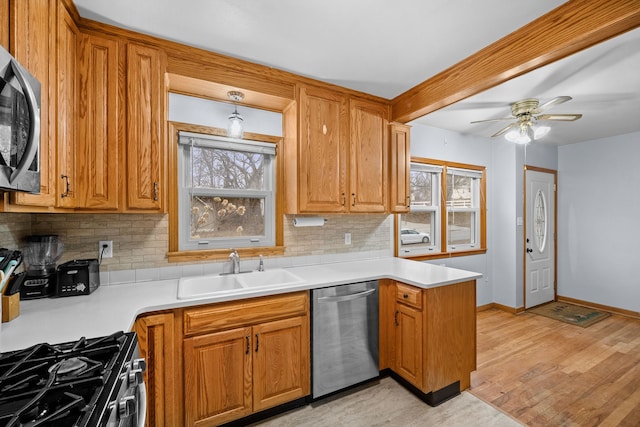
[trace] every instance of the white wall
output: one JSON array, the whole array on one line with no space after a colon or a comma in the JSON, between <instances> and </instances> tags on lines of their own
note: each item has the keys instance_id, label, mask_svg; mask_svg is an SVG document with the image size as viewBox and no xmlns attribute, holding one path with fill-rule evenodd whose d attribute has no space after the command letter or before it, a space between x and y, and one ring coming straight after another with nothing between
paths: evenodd
<instances>
[{"instance_id":1,"label":"white wall","mask_svg":"<svg viewBox=\"0 0 640 427\"><path fill-rule=\"evenodd\" d=\"M491 143L489 139L460 134L445 130L413 123L411 130L411 152L413 156L487 166L487 196L488 210L491 211L493 170L491 163ZM461 257L438 259L429 262L434 264L483 273L483 278L477 280L477 305L485 305L494 301L493 297L492 282L493 276L491 258L493 249L490 236L493 220L489 214L487 218L488 242L489 250L484 254Z\"/></svg>"},{"instance_id":2,"label":"white wall","mask_svg":"<svg viewBox=\"0 0 640 427\"><path fill-rule=\"evenodd\" d=\"M559 147L559 163L558 286L558 295L634 311L640 311L640 279L638 274L640 231L638 224L640 209L640 168L637 163L640 158L640 132Z\"/></svg>"}]
</instances>

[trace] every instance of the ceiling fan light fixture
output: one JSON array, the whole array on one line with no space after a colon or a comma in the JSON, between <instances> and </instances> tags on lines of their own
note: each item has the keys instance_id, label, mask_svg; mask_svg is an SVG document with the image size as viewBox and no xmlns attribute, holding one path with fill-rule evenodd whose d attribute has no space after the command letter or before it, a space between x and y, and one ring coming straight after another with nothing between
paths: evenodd
<instances>
[{"instance_id":1,"label":"ceiling fan light fixture","mask_svg":"<svg viewBox=\"0 0 640 427\"><path fill-rule=\"evenodd\" d=\"M514 129L506 133L505 137L508 141L513 142L519 144L526 144L530 142L531 138L527 135L527 131L526 127L518 129Z\"/></svg>"}]
</instances>

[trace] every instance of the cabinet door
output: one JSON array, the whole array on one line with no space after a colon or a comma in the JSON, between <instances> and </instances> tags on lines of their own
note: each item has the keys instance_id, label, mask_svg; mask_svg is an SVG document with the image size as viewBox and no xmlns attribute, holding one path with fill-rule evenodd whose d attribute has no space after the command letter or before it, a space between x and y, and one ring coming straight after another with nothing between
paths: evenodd
<instances>
[{"instance_id":1,"label":"cabinet door","mask_svg":"<svg viewBox=\"0 0 640 427\"><path fill-rule=\"evenodd\" d=\"M147 361L147 369L145 373L145 380L147 391L147 416L146 427L177 425L174 393L177 368L175 359L174 320L173 313L147 315L136 320L134 329L138 336L141 357Z\"/></svg>"},{"instance_id":2,"label":"cabinet door","mask_svg":"<svg viewBox=\"0 0 640 427\"><path fill-rule=\"evenodd\" d=\"M39 159L41 177L40 194L32 194L16 192L11 194L11 202L20 205L43 206L55 207L58 178L56 171L56 98L56 71L55 67L56 37L50 35L55 34L57 28L56 21L58 1L54 0L44 1L38 0L9 1L11 20L9 49L15 58L33 75L37 78L41 85L41 129Z\"/></svg>"},{"instance_id":3,"label":"cabinet door","mask_svg":"<svg viewBox=\"0 0 640 427\"><path fill-rule=\"evenodd\" d=\"M423 345L422 326L423 314L420 310L398 303L396 306L395 316L396 332L395 359L394 361L395 367L394 371L416 387L422 390L423 382L423 364L422 351Z\"/></svg>"},{"instance_id":4,"label":"cabinet door","mask_svg":"<svg viewBox=\"0 0 640 427\"><path fill-rule=\"evenodd\" d=\"M385 105L360 99L350 99L350 163L349 212L385 212L387 204L387 171L388 157L387 120L388 110Z\"/></svg>"},{"instance_id":5,"label":"cabinet door","mask_svg":"<svg viewBox=\"0 0 640 427\"><path fill-rule=\"evenodd\" d=\"M251 366L253 350L251 341L251 328L246 327L184 339L184 382L185 404L185 426L214 426L251 414L252 408L251 383L252 385Z\"/></svg>"},{"instance_id":6,"label":"cabinet door","mask_svg":"<svg viewBox=\"0 0 640 427\"><path fill-rule=\"evenodd\" d=\"M58 11L58 30L57 45L58 69L57 112L58 116L57 125L58 129L57 136L57 156L58 174L57 187L58 197L56 206L70 208L79 206L80 195L78 188L79 179L76 167L77 148L76 143L76 112L77 48L79 36L79 30L63 4L59 2Z\"/></svg>"},{"instance_id":7,"label":"cabinet door","mask_svg":"<svg viewBox=\"0 0 640 427\"><path fill-rule=\"evenodd\" d=\"M254 364L253 381L254 411L258 411L306 396L310 391L309 350L310 346L308 316L301 316L257 325L253 327L254 341Z\"/></svg>"},{"instance_id":8,"label":"cabinet door","mask_svg":"<svg viewBox=\"0 0 640 427\"><path fill-rule=\"evenodd\" d=\"M161 52L155 48L131 42L127 46L127 161L127 208L162 211L164 187L161 180L163 169L164 157L162 124L164 116Z\"/></svg>"},{"instance_id":9,"label":"cabinet door","mask_svg":"<svg viewBox=\"0 0 640 427\"><path fill-rule=\"evenodd\" d=\"M119 102L118 93L118 44L116 40L95 35L81 34L79 46L78 129L77 143L80 160L75 168L78 172L81 204L83 208L110 209L117 209L118 205L118 119Z\"/></svg>"},{"instance_id":10,"label":"cabinet door","mask_svg":"<svg viewBox=\"0 0 640 427\"><path fill-rule=\"evenodd\" d=\"M318 88L304 87L300 89L299 166L298 174L299 204L299 212L346 212L346 182L348 147L348 123L347 98L342 94Z\"/></svg>"},{"instance_id":11,"label":"cabinet door","mask_svg":"<svg viewBox=\"0 0 640 427\"><path fill-rule=\"evenodd\" d=\"M389 165L390 187L390 202L389 210L393 213L404 213L409 212L410 200L410 185L409 181L410 169L410 127L397 123L390 124L390 161Z\"/></svg>"}]
</instances>

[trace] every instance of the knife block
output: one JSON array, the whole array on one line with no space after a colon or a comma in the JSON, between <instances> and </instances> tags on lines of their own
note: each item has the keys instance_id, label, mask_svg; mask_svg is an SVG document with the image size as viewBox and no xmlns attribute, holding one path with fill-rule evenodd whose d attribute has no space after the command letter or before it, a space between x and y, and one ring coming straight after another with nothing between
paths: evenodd
<instances>
[{"instance_id":1,"label":"knife block","mask_svg":"<svg viewBox=\"0 0 640 427\"><path fill-rule=\"evenodd\" d=\"M2 323L8 322L12 320L18 316L20 312L20 293L17 293L10 296L2 295Z\"/></svg>"}]
</instances>

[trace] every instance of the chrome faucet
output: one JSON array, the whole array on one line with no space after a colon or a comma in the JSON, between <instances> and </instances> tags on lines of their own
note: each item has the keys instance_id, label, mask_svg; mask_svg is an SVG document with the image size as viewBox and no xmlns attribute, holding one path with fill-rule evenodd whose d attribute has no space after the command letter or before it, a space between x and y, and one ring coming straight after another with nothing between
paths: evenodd
<instances>
[{"instance_id":1,"label":"chrome faucet","mask_svg":"<svg viewBox=\"0 0 640 427\"><path fill-rule=\"evenodd\" d=\"M240 257L236 249L231 249L231 254L230 252L229 259L231 260L232 264L232 273L237 275L240 271Z\"/></svg>"},{"instance_id":2,"label":"chrome faucet","mask_svg":"<svg viewBox=\"0 0 640 427\"><path fill-rule=\"evenodd\" d=\"M259 261L258 270L256 271L263 272L264 270L264 265L263 256L261 255L259 255Z\"/></svg>"}]
</instances>

